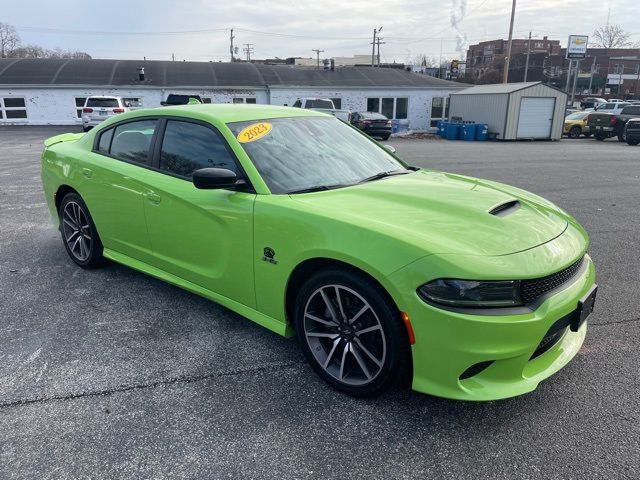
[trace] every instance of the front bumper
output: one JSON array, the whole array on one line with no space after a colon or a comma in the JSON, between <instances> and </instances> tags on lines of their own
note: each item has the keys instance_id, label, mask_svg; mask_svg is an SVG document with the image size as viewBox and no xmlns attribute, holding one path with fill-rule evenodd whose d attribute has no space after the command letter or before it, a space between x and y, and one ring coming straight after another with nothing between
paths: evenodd
<instances>
[{"instance_id":1,"label":"front bumper","mask_svg":"<svg viewBox=\"0 0 640 480\"><path fill-rule=\"evenodd\" d=\"M490 315L469 314L446 310L424 303L415 292L415 275L434 265L434 257L427 257L388 277L396 285L412 285L411 293L404 294L398 304L399 308L409 314L417 342L412 346L413 366L413 390L447 398L478 401L494 400L517 396L534 390L540 382L557 372L575 356L584 341L587 327L585 323L576 333L566 329L554 339L554 345L540 353L539 347L557 321L566 317L577 309L579 301L595 284L595 271L592 261L587 255L580 271L561 289L547 298L534 310L505 315L494 312ZM547 244L521 253L495 258L504 265L508 263L529 263L544 256L540 250L554 251L566 240L566 233ZM468 368L491 361L490 366L468 377ZM570 249L572 261L580 256L581 252ZM467 377L459 378L467 371ZM515 257L508 260L504 257Z\"/></svg>"}]
</instances>

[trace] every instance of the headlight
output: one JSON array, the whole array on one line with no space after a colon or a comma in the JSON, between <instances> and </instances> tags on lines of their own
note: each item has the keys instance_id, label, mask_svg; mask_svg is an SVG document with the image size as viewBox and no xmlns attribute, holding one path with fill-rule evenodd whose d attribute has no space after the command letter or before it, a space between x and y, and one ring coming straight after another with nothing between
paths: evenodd
<instances>
[{"instance_id":1,"label":"headlight","mask_svg":"<svg viewBox=\"0 0 640 480\"><path fill-rule=\"evenodd\" d=\"M487 308L494 307L505 307L522 305L520 294L520 281L476 281L452 279L437 279L422 286L418 289L418 293L426 301L448 306L473 308L483 307Z\"/></svg>"}]
</instances>

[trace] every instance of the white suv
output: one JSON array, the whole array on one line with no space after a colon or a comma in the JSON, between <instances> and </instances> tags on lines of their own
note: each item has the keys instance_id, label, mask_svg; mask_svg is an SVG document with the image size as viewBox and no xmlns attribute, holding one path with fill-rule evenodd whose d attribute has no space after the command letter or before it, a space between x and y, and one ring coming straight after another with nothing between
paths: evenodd
<instances>
[{"instance_id":1,"label":"white suv","mask_svg":"<svg viewBox=\"0 0 640 480\"><path fill-rule=\"evenodd\" d=\"M111 96L91 96L86 99L82 114L83 131L87 131L114 115L126 112L130 110L121 97Z\"/></svg>"}]
</instances>

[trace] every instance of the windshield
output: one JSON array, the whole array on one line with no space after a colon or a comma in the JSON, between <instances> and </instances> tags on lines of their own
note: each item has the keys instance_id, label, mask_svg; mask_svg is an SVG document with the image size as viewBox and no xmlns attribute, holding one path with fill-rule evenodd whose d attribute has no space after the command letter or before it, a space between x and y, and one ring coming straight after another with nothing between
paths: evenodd
<instances>
[{"instance_id":1,"label":"windshield","mask_svg":"<svg viewBox=\"0 0 640 480\"><path fill-rule=\"evenodd\" d=\"M320 187L336 187L352 185L385 172L410 172L404 166L383 148L379 146L351 127L335 118L315 117L293 117L232 123L228 125L254 164L272 193L288 193Z\"/></svg>"}]
</instances>

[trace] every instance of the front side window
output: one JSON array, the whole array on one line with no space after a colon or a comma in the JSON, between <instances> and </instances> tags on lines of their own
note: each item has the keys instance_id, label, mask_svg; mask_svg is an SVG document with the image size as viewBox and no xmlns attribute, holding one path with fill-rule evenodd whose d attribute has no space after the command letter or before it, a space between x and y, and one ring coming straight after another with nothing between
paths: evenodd
<instances>
[{"instance_id":1,"label":"front side window","mask_svg":"<svg viewBox=\"0 0 640 480\"><path fill-rule=\"evenodd\" d=\"M166 127L161 148L159 169L185 177L191 177L194 171L201 168L220 168L232 170L238 175L238 170L234 159L227 149L223 139L209 127L193 123L174 120L168 120Z\"/></svg>"},{"instance_id":2,"label":"front side window","mask_svg":"<svg viewBox=\"0 0 640 480\"><path fill-rule=\"evenodd\" d=\"M227 124L236 137L246 128L259 123L268 123L271 127L267 134L261 136L254 140L240 144L251 159L272 193L281 194L316 188L334 188L352 185L383 172L395 172L404 173L409 171L387 151L338 119L318 117L297 117L233 123Z\"/></svg>"},{"instance_id":3,"label":"front side window","mask_svg":"<svg viewBox=\"0 0 640 480\"><path fill-rule=\"evenodd\" d=\"M110 155L114 157L122 160L134 162L146 165L150 165L150 150L151 140L157 125L157 120L140 120L117 125L114 131L113 138L111 142Z\"/></svg>"}]
</instances>

